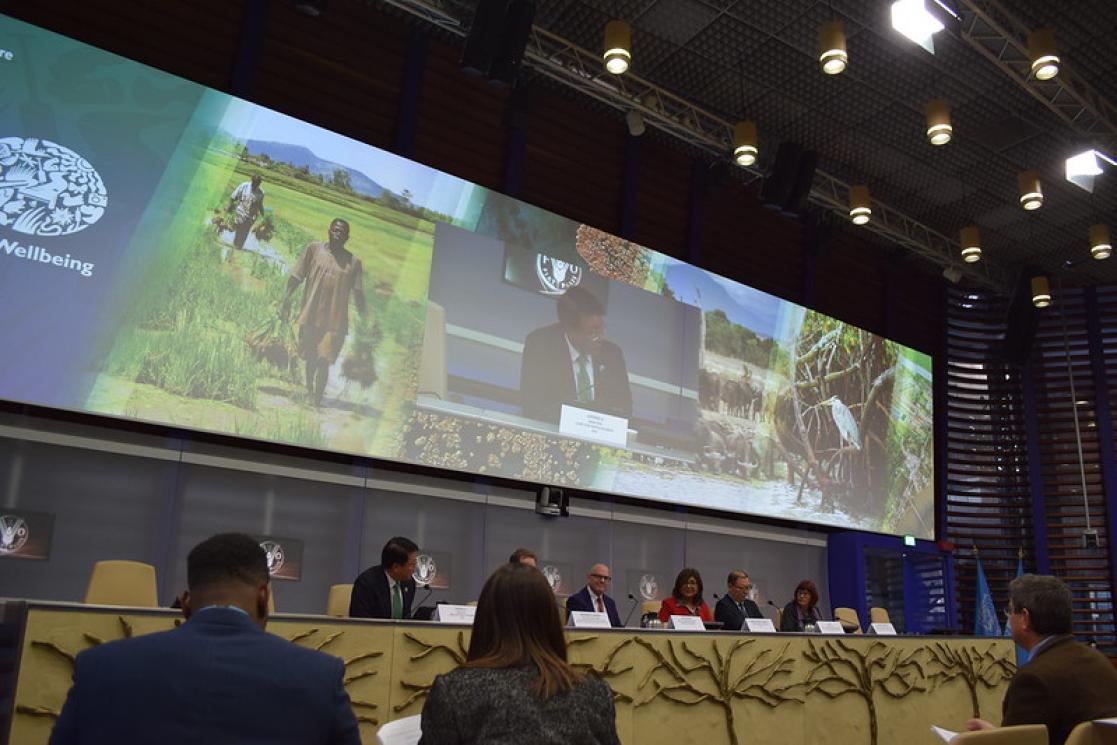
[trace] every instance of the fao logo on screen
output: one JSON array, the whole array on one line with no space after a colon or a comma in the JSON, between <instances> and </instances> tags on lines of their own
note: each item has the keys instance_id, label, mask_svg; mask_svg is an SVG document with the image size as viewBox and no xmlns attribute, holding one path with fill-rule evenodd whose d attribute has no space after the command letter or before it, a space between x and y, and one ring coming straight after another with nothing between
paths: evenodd
<instances>
[{"instance_id":1,"label":"fao logo on screen","mask_svg":"<svg viewBox=\"0 0 1117 745\"><path fill-rule=\"evenodd\" d=\"M100 175L88 160L68 148L47 140L35 138L0 137L0 225L28 235L41 236L61 236L78 232L97 222L107 209L107 191Z\"/></svg>"}]
</instances>

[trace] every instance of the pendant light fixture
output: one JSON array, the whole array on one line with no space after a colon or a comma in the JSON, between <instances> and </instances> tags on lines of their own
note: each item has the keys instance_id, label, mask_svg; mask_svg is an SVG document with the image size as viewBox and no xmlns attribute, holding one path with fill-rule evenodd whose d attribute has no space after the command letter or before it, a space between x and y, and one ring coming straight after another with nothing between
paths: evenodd
<instances>
[{"instance_id":1,"label":"pendant light fixture","mask_svg":"<svg viewBox=\"0 0 1117 745\"><path fill-rule=\"evenodd\" d=\"M1057 53L1054 31L1050 29L1038 29L1028 34L1028 48L1031 72L1037 80L1044 81L1049 80L1057 76L1060 68L1060 59Z\"/></svg>"},{"instance_id":2,"label":"pendant light fixture","mask_svg":"<svg viewBox=\"0 0 1117 745\"><path fill-rule=\"evenodd\" d=\"M610 73L619 75L625 73L629 68L631 60L631 26L623 20L613 19L606 24L604 32L604 48L603 57L606 68Z\"/></svg>"},{"instance_id":3,"label":"pendant light fixture","mask_svg":"<svg viewBox=\"0 0 1117 745\"><path fill-rule=\"evenodd\" d=\"M1112 252L1112 247L1108 225L1099 223L1090 226L1089 231L1090 250L1091 256L1095 259L1102 260L1108 258Z\"/></svg>"},{"instance_id":4,"label":"pendant light fixture","mask_svg":"<svg viewBox=\"0 0 1117 745\"><path fill-rule=\"evenodd\" d=\"M1046 276L1036 276L1031 278L1031 289L1033 305L1037 308L1044 308L1050 306L1052 299L1050 285Z\"/></svg>"},{"instance_id":5,"label":"pendant light fixture","mask_svg":"<svg viewBox=\"0 0 1117 745\"><path fill-rule=\"evenodd\" d=\"M960 234L960 239L961 255L964 261L968 263L974 263L980 260L982 255L982 249L980 245L980 236L979 229L975 226L968 226L961 229Z\"/></svg>"},{"instance_id":6,"label":"pendant light fixture","mask_svg":"<svg viewBox=\"0 0 1117 745\"><path fill-rule=\"evenodd\" d=\"M937 146L945 145L951 141L952 137L951 109L949 104L945 99L935 98L927 103L925 109L927 129L926 135L930 144Z\"/></svg>"},{"instance_id":7,"label":"pendant light fixture","mask_svg":"<svg viewBox=\"0 0 1117 745\"><path fill-rule=\"evenodd\" d=\"M1028 211L1034 211L1043 205L1043 196L1038 172L1034 170L1026 170L1018 174L1019 202L1022 208Z\"/></svg>"},{"instance_id":8,"label":"pendant light fixture","mask_svg":"<svg viewBox=\"0 0 1117 745\"><path fill-rule=\"evenodd\" d=\"M871 218L871 200L868 186L864 185L850 186L849 197L849 215L853 224L858 225L863 225L868 223Z\"/></svg>"},{"instance_id":9,"label":"pendant light fixture","mask_svg":"<svg viewBox=\"0 0 1117 745\"><path fill-rule=\"evenodd\" d=\"M832 21L821 26L819 32L819 60L824 74L835 75L842 73L846 68L848 63L848 56L844 31L844 24L840 21Z\"/></svg>"},{"instance_id":10,"label":"pendant light fixture","mask_svg":"<svg viewBox=\"0 0 1117 745\"><path fill-rule=\"evenodd\" d=\"M758 157L757 134L757 127L754 121L749 120L738 122L733 128L733 155L736 162L742 166L749 166L754 165Z\"/></svg>"}]
</instances>

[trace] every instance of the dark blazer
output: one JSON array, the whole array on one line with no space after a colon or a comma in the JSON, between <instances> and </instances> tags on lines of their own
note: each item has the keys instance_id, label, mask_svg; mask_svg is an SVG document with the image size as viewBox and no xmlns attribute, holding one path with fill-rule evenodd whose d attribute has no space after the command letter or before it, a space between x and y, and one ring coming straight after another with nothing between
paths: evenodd
<instances>
[{"instance_id":1,"label":"dark blazer","mask_svg":"<svg viewBox=\"0 0 1117 745\"><path fill-rule=\"evenodd\" d=\"M782 612L780 627L780 631L789 632L802 632L803 630L799 620L796 602L793 601L786 604ZM815 619L820 621L821 617L818 611L817 606L810 609Z\"/></svg>"},{"instance_id":2,"label":"dark blazer","mask_svg":"<svg viewBox=\"0 0 1117 745\"><path fill-rule=\"evenodd\" d=\"M1002 725L1044 724L1048 727L1049 745L1062 745L1074 727L1084 721L1117 716L1117 671L1107 658L1096 650L1078 642L1070 634L1054 638L1038 651L1033 659L1020 668L1008 687L1003 703Z\"/></svg>"},{"instance_id":3,"label":"dark blazer","mask_svg":"<svg viewBox=\"0 0 1117 745\"><path fill-rule=\"evenodd\" d=\"M632 395L623 353L619 346L607 341L602 342L600 352L592 357L594 386L593 402L578 404L575 378L567 340L561 327L558 323L532 331L525 339L521 363L520 390L522 414L526 417L558 424L563 403L573 404L628 418L632 413Z\"/></svg>"},{"instance_id":4,"label":"dark blazer","mask_svg":"<svg viewBox=\"0 0 1117 745\"><path fill-rule=\"evenodd\" d=\"M579 611L592 612L596 611L588 587L583 587L582 590L568 597L566 601L566 607L567 611ZM621 628L622 624L614 600L607 595L603 595L604 606L608 615L611 626Z\"/></svg>"},{"instance_id":5,"label":"dark blazer","mask_svg":"<svg viewBox=\"0 0 1117 745\"><path fill-rule=\"evenodd\" d=\"M764 618L755 602L746 598L741 602L745 610L743 614L734 601L726 594L717 603L715 607L715 620L723 623L723 628L727 630L737 630L743 627L746 618Z\"/></svg>"},{"instance_id":6,"label":"dark blazer","mask_svg":"<svg viewBox=\"0 0 1117 745\"><path fill-rule=\"evenodd\" d=\"M568 745L619 745L612 692L599 678L589 677L567 692L540 702L528 688L537 674L533 668L516 668L459 668L449 673L437 676L422 712L422 737L419 745Z\"/></svg>"},{"instance_id":7,"label":"dark blazer","mask_svg":"<svg viewBox=\"0 0 1117 745\"><path fill-rule=\"evenodd\" d=\"M342 682L344 668L341 659L295 645L263 630L246 615L228 607L202 610L177 629L99 645L77 655L74 681L50 739L50 745L159 743L166 745L206 743L360 745L358 725Z\"/></svg>"},{"instance_id":8,"label":"dark blazer","mask_svg":"<svg viewBox=\"0 0 1117 745\"><path fill-rule=\"evenodd\" d=\"M391 601L388 580L383 569L379 564L362 572L356 579L352 590L349 616L356 618L370 618L391 619ZM409 619L417 585L411 577L400 583L403 606L403 617Z\"/></svg>"}]
</instances>

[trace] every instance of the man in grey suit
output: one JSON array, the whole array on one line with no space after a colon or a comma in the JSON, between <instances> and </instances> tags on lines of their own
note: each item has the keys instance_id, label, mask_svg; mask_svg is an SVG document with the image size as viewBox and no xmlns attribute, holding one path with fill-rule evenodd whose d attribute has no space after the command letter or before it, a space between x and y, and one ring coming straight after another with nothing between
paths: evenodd
<instances>
[{"instance_id":1,"label":"man in grey suit","mask_svg":"<svg viewBox=\"0 0 1117 745\"><path fill-rule=\"evenodd\" d=\"M728 574L726 595L719 600L715 608L715 620L723 623L725 629L730 630L743 629L746 618L762 618L763 616L755 602L747 597L752 588L748 575L743 570L733 570Z\"/></svg>"},{"instance_id":2,"label":"man in grey suit","mask_svg":"<svg viewBox=\"0 0 1117 745\"><path fill-rule=\"evenodd\" d=\"M239 743L360 745L357 721L342 682L345 667L338 658L298 646L264 631L270 590L265 553L254 539L242 534L222 534L202 542L188 554L188 590L181 600L186 622L175 630L144 635L91 648L77 656L73 684L50 738L50 745L116 745L122 743L158 743L165 745L204 743Z\"/></svg>"}]
</instances>

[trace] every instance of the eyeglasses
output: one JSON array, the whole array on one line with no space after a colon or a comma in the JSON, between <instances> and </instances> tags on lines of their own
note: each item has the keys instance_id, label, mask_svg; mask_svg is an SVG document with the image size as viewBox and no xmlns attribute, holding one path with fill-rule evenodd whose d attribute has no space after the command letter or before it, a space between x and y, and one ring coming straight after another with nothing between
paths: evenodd
<instances>
[{"instance_id":1,"label":"eyeglasses","mask_svg":"<svg viewBox=\"0 0 1117 745\"><path fill-rule=\"evenodd\" d=\"M606 582L611 581L612 577L608 575L604 575L595 573L591 573L589 576Z\"/></svg>"}]
</instances>

